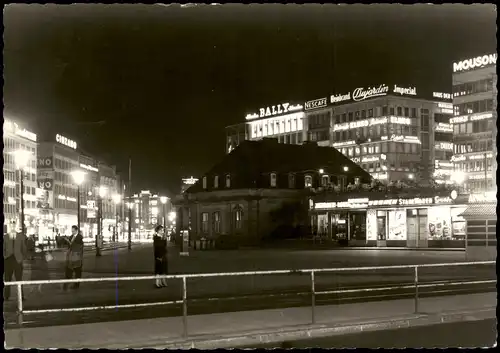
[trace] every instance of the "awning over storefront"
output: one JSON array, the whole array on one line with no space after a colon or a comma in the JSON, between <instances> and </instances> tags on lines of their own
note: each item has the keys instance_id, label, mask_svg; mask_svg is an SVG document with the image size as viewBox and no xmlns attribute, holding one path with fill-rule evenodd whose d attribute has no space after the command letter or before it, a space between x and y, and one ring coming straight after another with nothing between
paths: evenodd
<instances>
[{"instance_id":1,"label":"awning over storefront","mask_svg":"<svg viewBox=\"0 0 500 353\"><path fill-rule=\"evenodd\" d=\"M460 216L468 218L477 218L486 219L495 218L497 217L496 212L496 204L478 204L476 205L469 205L466 210L462 213L461 212Z\"/></svg>"}]
</instances>

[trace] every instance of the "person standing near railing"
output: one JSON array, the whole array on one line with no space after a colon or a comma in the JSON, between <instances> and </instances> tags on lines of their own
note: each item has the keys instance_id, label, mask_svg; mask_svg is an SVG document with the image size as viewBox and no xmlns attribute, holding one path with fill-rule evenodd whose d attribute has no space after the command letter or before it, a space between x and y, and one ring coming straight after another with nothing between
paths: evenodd
<instances>
[{"instance_id":1,"label":"person standing near railing","mask_svg":"<svg viewBox=\"0 0 500 353\"><path fill-rule=\"evenodd\" d=\"M155 227L155 232L153 236L154 256L155 275L158 276L167 274L168 270L167 245L167 241L164 229L160 224ZM166 287L167 283L166 279L156 278L156 288Z\"/></svg>"},{"instance_id":2,"label":"person standing near railing","mask_svg":"<svg viewBox=\"0 0 500 353\"><path fill-rule=\"evenodd\" d=\"M16 281L23 281L23 262L27 255L27 249L26 238L22 232L16 232L15 224L11 224L11 228L8 234L4 234L3 245L4 267L4 281L11 281L14 274L14 276ZM5 291L4 300L9 300L11 290L11 286L5 286ZM22 295L24 300L24 290Z\"/></svg>"},{"instance_id":3,"label":"person standing near railing","mask_svg":"<svg viewBox=\"0 0 500 353\"><path fill-rule=\"evenodd\" d=\"M82 278L83 256L83 250L84 246L83 241L83 237L76 225L72 226L72 234L68 241L68 250L66 255L65 268L65 279L72 279L74 274L75 278ZM78 289L80 283L76 283L71 287L74 289ZM63 290L67 290L68 283L63 284Z\"/></svg>"}]
</instances>

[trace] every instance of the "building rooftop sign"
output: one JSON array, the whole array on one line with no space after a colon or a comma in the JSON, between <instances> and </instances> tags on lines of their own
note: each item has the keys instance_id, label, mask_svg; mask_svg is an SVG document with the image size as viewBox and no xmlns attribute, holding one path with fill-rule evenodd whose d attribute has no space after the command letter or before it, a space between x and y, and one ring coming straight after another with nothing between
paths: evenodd
<instances>
[{"instance_id":1,"label":"building rooftop sign","mask_svg":"<svg viewBox=\"0 0 500 353\"><path fill-rule=\"evenodd\" d=\"M276 116L284 114L291 112L299 111L303 110L303 106L299 104L295 105L291 105L290 103L281 103L283 104L274 105L259 109L259 114L254 113L246 115L246 120L250 120L267 117Z\"/></svg>"},{"instance_id":2,"label":"building rooftop sign","mask_svg":"<svg viewBox=\"0 0 500 353\"><path fill-rule=\"evenodd\" d=\"M309 110L313 109L326 107L328 102L326 97L324 98L322 98L314 100L309 101L304 104L305 106L305 110Z\"/></svg>"},{"instance_id":3,"label":"building rooftop sign","mask_svg":"<svg viewBox=\"0 0 500 353\"><path fill-rule=\"evenodd\" d=\"M493 54L490 54L468 59L453 63L453 72L455 73L460 72L467 71L480 68L491 65L496 65L497 57L497 53Z\"/></svg>"},{"instance_id":4,"label":"building rooftop sign","mask_svg":"<svg viewBox=\"0 0 500 353\"><path fill-rule=\"evenodd\" d=\"M77 148L77 143L74 141L61 135L57 134L56 135L56 141L59 143L76 150Z\"/></svg>"},{"instance_id":5,"label":"building rooftop sign","mask_svg":"<svg viewBox=\"0 0 500 353\"><path fill-rule=\"evenodd\" d=\"M190 178L186 178L182 179L184 185L194 185L198 180L198 179L191 176Z\"/></svg>"},{"instance_id":6,"label":"building rooftop sign","mask_svg":"<svg viewBox=\"0 0 500 353\"><path fill-rule=\"evenodd\" d=\"M348 201L334 202L319 202L314 204L314 209L318 210L322 210L340 208L365 208L377 206L403 206L426 205L430 205L453 204L453 197L446 197L434 196L436 197L416 198L404 198L394 199L372 200L367 199L369 198L359 199L349 199Z\"/></svg>"}]
</instances>

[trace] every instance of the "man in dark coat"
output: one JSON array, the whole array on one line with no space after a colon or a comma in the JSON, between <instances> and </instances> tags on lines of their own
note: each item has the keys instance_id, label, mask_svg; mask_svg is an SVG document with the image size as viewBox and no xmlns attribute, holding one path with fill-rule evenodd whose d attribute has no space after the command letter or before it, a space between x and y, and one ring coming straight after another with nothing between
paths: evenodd
<instances>
[{"instance_id":1,"label":"man in dark coat","mask_svg":"<svg viewBox=\"0 0 500 353\"><path fill-rule=\"evenodd\" d=\"M72 235L67 242L69 248L66 255L65 270L65 279L72 279L74 274L75 278L82 278L83 256L83 252L84 248L83 237L76 225L72 226ZM74 283L73 288L78 289L80 283ZM66 290L68 286L66 282L63 286L63 289Z\"/></svg>"},{"instance_id":2,"label":"man in dark coat","mask_svg":"<svg viewBox=\"0 0 500 353\"><path fill-rule=\"evenodd\" d=\"M154 253L154 266L155 274L157 277L161 275L166 275L168 271L167 250L167 240L165 235L164 228L160 225L155 226L155 233L153 237ZM156 278L156 288L167 287L167 282L165 278Z\"/></svg>"}]
</instances>

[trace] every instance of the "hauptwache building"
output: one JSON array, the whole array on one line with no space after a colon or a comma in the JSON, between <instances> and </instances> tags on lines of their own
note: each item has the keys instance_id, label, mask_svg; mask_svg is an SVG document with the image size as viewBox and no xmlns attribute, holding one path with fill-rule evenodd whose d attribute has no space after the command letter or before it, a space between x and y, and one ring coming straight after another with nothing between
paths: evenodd
<instances>
[{"instance_id":1,"label":"hauptwache building","mask_svg":"<svg viewBox=\"0 0 500 353\"><path fill-rule=\"evenodd\" d=\"M385 181L411 180L424 181L432 178L439 183L451 183L450 178L453 168L451 161L453 150L453 132L450 122L453 112L451 92L430 91L425 92L415 85L381 83L337 92L301 103L284 102L259 108L245 116L246 122L226 128L227 153L243 140L259 140L266 137L276 137L280 143L301 144L305 141L315 141L320 146L330 146L336 148L377 179Z\"/></svg>"}]
</instances>

